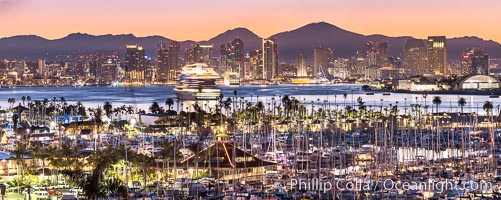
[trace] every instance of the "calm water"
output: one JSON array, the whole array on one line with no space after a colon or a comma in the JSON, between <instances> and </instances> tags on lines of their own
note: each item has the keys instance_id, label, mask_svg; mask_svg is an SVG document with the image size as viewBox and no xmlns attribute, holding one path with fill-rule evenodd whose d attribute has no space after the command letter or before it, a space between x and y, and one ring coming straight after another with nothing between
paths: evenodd
<instances>
[{"instance_id":1,"label":"calm water","mask_svg":"<svg viewBox=\"0 0 501 200\"><path fill-rule=\"evenodd\" d=\"M250 85L235 87L222 87L224 96L226 97L233 96L233 91L237 90L239 97L245 97L245 100L251 101L251 94L254 102L258 100L269 104L274 96L277 101L281 95L289 95L297 98L302 102L310 103L319 101L322 105L334 107L337 105L341 107L344 105L357 105L356 101L358 97L362 97L367 105L378 108L382 104L386 106L390 104L394 105L398 101L399 108L407 107L416 102L424 106L425 102L430 107L427 111L436 110L432 103L432 97L438 95L429 95L426 99L421 95L414 94L392 93L388 97L376 92L374 95L367 95L364 91L360 90L361 85L351 84L339 84L337 85L311 85L307 86L295 85L270 85L264 86ZM0 88L0 106L4 107L8 106L7 98L16 98L16 105L21 101L21 96L31 96L32 100L41 100L44 98L52 99L54 97L65 97L70 104L80 100L85 106L93 106L102 105L106 101L111 102L113 106L126 105L135 105L139 108L143 109L147 109L154 100L158 102L165 107L164 103L167 98L176 98L171 86L122 87L102 86L89 86L87 87L32 87ZM497 106L501 104L501 99L478 95L439 95L441 99L440 111L447 111L458 112L460 109L457 104L457 100L461 96L467 100L467 104L464 109L465 112L473 111L483 113L482 105L487 101L492 101L494 105L494 112L499 112ZM347 98L343 97L346 92Z\"/></svg>"}]
</instances>

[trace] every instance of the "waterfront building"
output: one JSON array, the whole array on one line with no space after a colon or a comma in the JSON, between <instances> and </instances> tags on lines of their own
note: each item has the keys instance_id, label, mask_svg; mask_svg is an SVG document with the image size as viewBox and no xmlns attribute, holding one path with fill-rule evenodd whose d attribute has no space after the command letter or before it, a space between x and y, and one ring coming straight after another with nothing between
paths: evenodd
<instances>
[{"instance_id":1,"label":"waterfront building","mask_svg":"<svg viewBox=\"0 0 501 200\"><path fill-rule=\"evenodd\" d=\"M405 44L403 66L405 70L405 75L410 76L425 74L431 74L432 72L427 64L427 55L426 51L427 51L424 41L420 39L408 39Z\"/></svg>"},{"instance_id":2,"label":"waterfront building","mask_svg":"<svg viewBox=\"0 0 501 200\"><path fill-rule=\"evenodd\" d=\"M427 56L429 68L437 75L445 76L448 75L447 62L447 44L446 37L444 36L430 36L429 38L428 36Z\"/></svg>"},{"instance_id":3,"label":"waterfront building","mask_svg":"<svg viewBox=\"0 0 501 200\"><path fill-rule=\"evenodd\" d=\"M115 52L111 55L107 56L103 61L101 67L101 69L97 76L98 83L109 84L110 84L118 80L119 76L120 63L120 58L119 54Z\"/></svg>"},{"instance_id":4,"label":"waterfront building","mask_svg":"<svg viewBox=\"0 0 501 200\"><path fill-rule=\"evenodd\" d=\"M250 71L249 73L251 78L254 79L263 79L264 70L263 69L262 50L255 50L250 53L249 61L250 65Z\"/></svg>"},{"instance_id":5,"label":"waterfront building","mask_svg":"<svg viewBox=\"0 0 501 200\"><path fill-rule=\"evenodd\" d=\"M344 59L340 58L338 59L336 59L333 63L333 67L330 72L330 74L332 74L334 79L343 79L343 80L349 77L350 76L348 68L348 64L349 60L348 59Z\"/></svg>"},{"instance_id":6,"label":"waterfront building","mask_svg":"<svg viewBox=\"0 0 501 200\"><path fill-rule=\"evenodd\" d=\"M327 67L328 68L333 58L333 53L332 49L328 48L320 47L315 47L313 50L313 71L312 76L315 77L319 76L321 74L325 75L325 72L320 71L320 68L323 68L324 71Z\"/></svg>"},{"instance_id":7,"label":"waterfront building","mask_svg":"<svg viewBox=\"0 0 501 200\"><path fill-rule=\"evenodd\" d=\"M157 45L156 58L156 66L158 78L157 80L161 82L167 82L169 70L168 62L169 58L169 49L164 41L160 41Z\"/></svg>"},{"instance_id":8,"label":"waterfront building","mask_svg":"<svg viewBox=\"0 0 501 200\"><path fill-rule=\"evenodd\" d=\"M213 45L201 44L197 43L190 48L185 51L185 56L186 64L203 63L205 63L210 66L214 66L213 59Z\"/></svg>"},{"instance_id":9,"label":"waterfront building","mask_svg":"<svg viewBox=\"0 0 501 200\"><path fill-rule=\"evenodd\" d=\"M238 37L234 39L234 40L227 44L221 44L220 47L220 60L219 65L222 69L219 70L225 74L229 72L234 72L239 74L239 77L244 77L244 71L243 66L245 59L244 49L244 45L243 41L239 38Z\"/></svg>"},{"instance_id":10,"label":"waterfront building","mask_svg":"<svg viewBox=\"0 0 501 200\"><path fill-rule=\"evenodd\" d=\"M270 39L263 39L262 42L262 59L261 59L263 63L262 68L262 75L261 79L268 80L266 81L271 81L276 78L278 77L278 43L276 39L272 38Z\"/></svg>"},{"instance_id":11,"label":"waterfront building","mask_svg":"<svg viewBox=\"0 0 501 200\"><path fill-rule=\"evenodd\" d=\"M479 74L488 75L489 73L489 56L485 54L483 50L479 48L471 48L473 49L469 49L464 53L463 54L461 62L461 75Z\"/></svg>"},{"instance_id":12,"label":"waterfront building","mask_svg":"<svg viewBox=\"0 0 501 200\"><path fill-rule=\"evenodd\" d=\"M170 43L169 47L167 65L167 77L166 79L168 83L172 83L174 82L176 78L176 74L177 70L181 67L180 56L180 43L174 41Z\"/></svg>"},{"instance_id":13,"label":"waterfront building","mask_svg":"<svg viewBox=\"0 0 501 200\"><path fill-rule=\"evenodd\" d=\"M485 90L499 90L501 85L500 79L494 76L486 75L482 75L472 74L474 75L469 75L462 77L463 78L457 80L455 84L455 89L460 90L474 90L478 91Z\"/></svg>"},{"instance_id":14,"label":"waterfront building","mask_svg":"<svg viewBox=\"0 0 501 200\"><path fill-rule=\"evenodd\" d=\"M128 82L131 83L144 83L145 79L146 62L145 55L145 51L143 47L139 45L126 45L126 54L125 61L124 65Z\"/></svg>"},{"instance_id":15,"label":"waterfront building","mask_svg":"<svg viewBox=\"0 0 501 200\"><path fill-rule=\"evenodd\" d=\"M218 177L219 180L232 180L236 179L245 180L245 178L261 178L266 175L267 171L274 170L277 164L263 160L235 146L231 143L226 141L216 141L214 144L187 158L180 161L180 166L188 166L188 169L178 169L176 173L176 177L181 177L190 178L200 174L204 174L215 173L211 175ZM209 170L214 170L214 172L209 172Z\"/></svg>"},{"instance_id":16,"label":"waterfront building","mask_svg":"<svg viewBox=\"0 0 501 200\"><path fill-rule=\"evenodd\" d=\"M46 62L45 58L41 58L39 59L38 60L38 65L37 72L39 76L45 76L45 68Z\"/></svg>"},{"instance_id":17,"label":"waterfront building","mask_svg":"<svg viewBox=\"0 0 501 200\"><path fill-rule=\"evenodd\" d=\"M307 76L307 64L305 56L302 54L300 54L297 59L297 69L296 76L301 77Z\"/></svg>"}]
</instances>

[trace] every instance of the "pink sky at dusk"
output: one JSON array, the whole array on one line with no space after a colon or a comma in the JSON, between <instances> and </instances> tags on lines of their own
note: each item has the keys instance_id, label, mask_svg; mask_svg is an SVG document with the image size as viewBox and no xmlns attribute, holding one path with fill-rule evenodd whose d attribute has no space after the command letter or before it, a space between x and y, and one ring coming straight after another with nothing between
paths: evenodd
<instances>
[{"instance_id":1,"label":"pink sky at dusk","mask_svg":"<svg viewBox=\"0 0 501 200\"><path fill-rule=\"evenodd\" d=\"M176 40L207 40L226 30L244 26L263 38L279 32L291 30L309 23L324 21L335 25L347 30L363 34L382 34L390 36L413 36L419 38L424 38L430 35L446 35L447 37L476 36L501 42L501 0L379 0L375 1L351 0L257 0L245 1L223 0L106 0L0 0L0 38L16 35L37 35L51 39L62 38L70 33L79 32L93 34L123 34L132 33L138 36L159 35Z\"/></svg>"}]
</instances>

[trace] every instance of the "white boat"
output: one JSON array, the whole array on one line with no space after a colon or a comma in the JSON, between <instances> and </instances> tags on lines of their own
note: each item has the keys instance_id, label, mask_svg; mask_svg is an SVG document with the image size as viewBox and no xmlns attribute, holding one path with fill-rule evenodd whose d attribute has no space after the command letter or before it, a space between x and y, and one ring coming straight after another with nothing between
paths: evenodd
<instances>
[{"instance_id":1,"label":"white boat","mask_svg":"<svg viewBox=\"0 0 501 200\"><path fill-rule=\"evenodd\" d=\"M221 76L215 72L213 68L203 63L194 63L196 64L188 65L184 66L178 78L174 91L179 98L183 100L214 100L218 98L221 93L221 89L217 87L216 83L221 79Z\"/></svg>"}]
</instances>

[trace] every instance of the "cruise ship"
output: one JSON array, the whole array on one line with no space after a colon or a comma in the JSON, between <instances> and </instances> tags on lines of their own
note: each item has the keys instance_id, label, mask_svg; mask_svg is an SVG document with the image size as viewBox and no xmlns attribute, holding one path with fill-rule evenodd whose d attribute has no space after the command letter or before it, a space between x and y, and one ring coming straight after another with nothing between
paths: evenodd
<instances>
[{"instance_id":1,"label":"cruise ship","mask_svg":"<svg viewBox=\"0 0 501 200\"><path fill-rule=\"evenodd\" d=\"M218 98L221 93L221 89L217 87L217 83L221 81L221 76L215 72L213 68L204 63L194 63L196 64L187 65L183 67L176 82L176 86L174 88L175 92L179 99L186 100L214 100Z\"/></svg>"}]
</instances>

